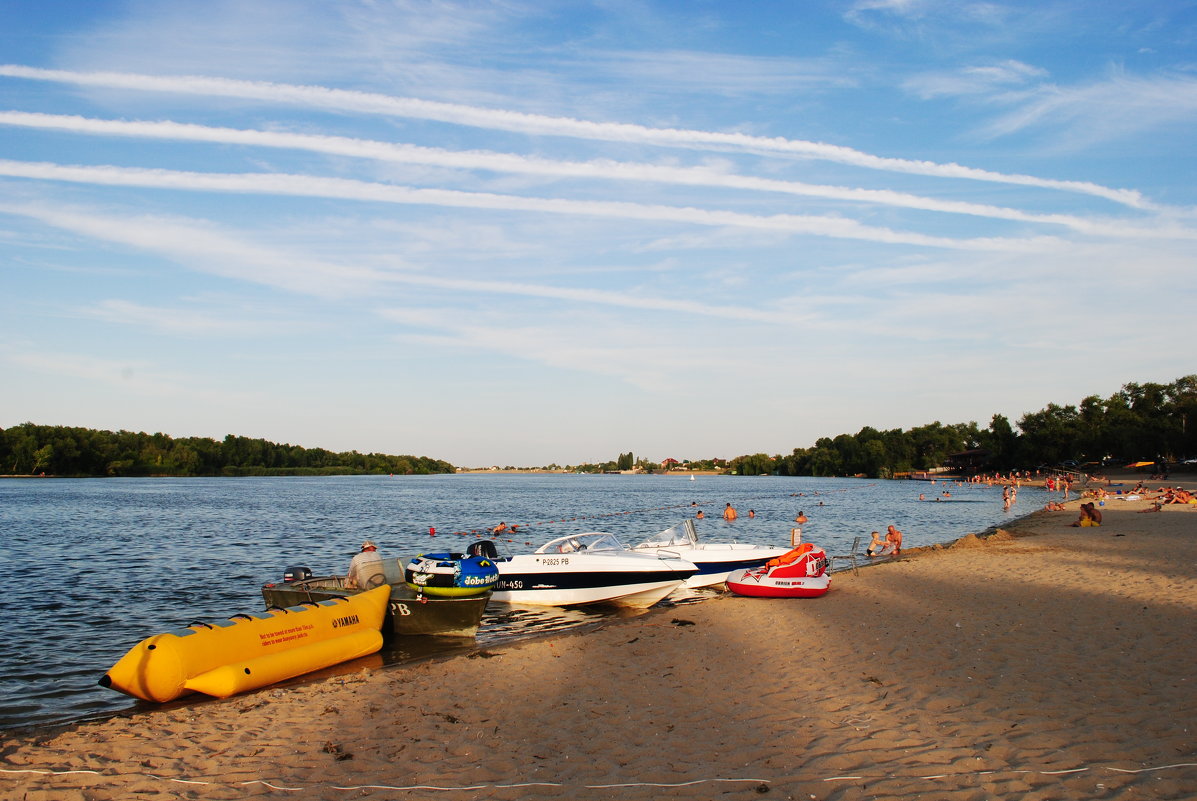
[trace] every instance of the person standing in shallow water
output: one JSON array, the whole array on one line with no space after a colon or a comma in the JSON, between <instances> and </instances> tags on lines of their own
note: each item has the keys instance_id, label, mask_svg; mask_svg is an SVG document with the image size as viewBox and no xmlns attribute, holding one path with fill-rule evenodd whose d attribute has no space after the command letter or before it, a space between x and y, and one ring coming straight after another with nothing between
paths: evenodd
<instances>
[{"instance_id":1,"label":"person standing in shallow water","mask_svg":"<svg viewBox=\"0 0 1197 801\"><path fill-rule=\"evenodd\" d=\"M795 523L802 524L808 522L808 518L803 511L799 511L795 519Z\"/></svg>"},{"instance_id":2,"label":"person standing in shallow water","mask_svg":"<svg viewBox=\"0 0 1197 801\"><path fill-rule=\"evenodd\" d=\"M730 521L736 520L738 516L736 509L728 502L722 515L725 520Z\"/></svg>"}]
</instances>

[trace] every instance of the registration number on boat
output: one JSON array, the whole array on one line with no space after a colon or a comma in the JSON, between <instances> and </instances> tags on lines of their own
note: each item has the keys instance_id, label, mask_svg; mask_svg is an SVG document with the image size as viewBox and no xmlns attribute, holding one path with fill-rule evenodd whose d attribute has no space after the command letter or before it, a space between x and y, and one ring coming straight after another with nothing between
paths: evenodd
<instances>
[{"instance_id":1,"label":"registration number on boat","mask_svg":"<svg viewBox=\"0 0 1197 801\"><path fill-rule=\"evenodd\" d=\"M568 556L563 558L544 558L539 560L539 563L546 566L550 566L569 565L569 560Z\"/></svg>"}]
</instances>

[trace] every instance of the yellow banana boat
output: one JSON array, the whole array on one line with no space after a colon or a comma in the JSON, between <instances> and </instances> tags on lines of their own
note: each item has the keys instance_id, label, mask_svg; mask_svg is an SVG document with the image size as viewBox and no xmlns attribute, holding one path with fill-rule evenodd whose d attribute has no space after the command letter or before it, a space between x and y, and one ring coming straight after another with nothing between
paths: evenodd
<instances>
[{"instance_id":1,"label":"yellow banana boat","mask_svg":"<svg viewBox=\"0 0 1197 801\"><path fill-rule=\"evenodd\" d=\"M381 627L390 595L390 587L385 585L345 598L327 600L251 615L243 614L215 624L197 623L187 628L152 636L139 643L117 662L101 680L100 685L149 701L166 702L195 691L222 698L277 682L379 651L382 644Z\"/></svg>"}]
</instances>

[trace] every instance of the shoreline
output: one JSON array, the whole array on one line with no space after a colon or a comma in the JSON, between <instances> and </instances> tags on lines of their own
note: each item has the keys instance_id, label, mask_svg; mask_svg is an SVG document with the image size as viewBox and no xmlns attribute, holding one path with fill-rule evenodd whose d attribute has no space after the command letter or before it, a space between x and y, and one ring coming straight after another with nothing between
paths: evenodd
<instances>
[{"instance_id":1,"label":"shoreline","mask_svg":"<svg viewBox=\"0 0 1197 801\"><path fill-rule=\"evenodd\" d=\"M966 535L947 545L906 549L900 558L868 563L871 571L837 571L830 595L806 601L764 601L724 595L697 604L658 609L575 632L520 641L386 670L364 669L320 681L275 687L242 696L35 731L5 732L0 740L0 798L60 799L283 797L270 786L307 787L307 797L323 799L375 794L348 787L471 787L476 789L411 791L416 798L609 798L619 782L618 798L672 798L703 798L766 789L782 798L854 799L861 798L1185 798L1197 784L1197 702L1188 641L1197 621L1197 505L1139 515L1147 501L1109 501L1101 529L1071 529L1078 499L1064 512L1035 511L984 536Z\"/></svg>"}]
</instances>

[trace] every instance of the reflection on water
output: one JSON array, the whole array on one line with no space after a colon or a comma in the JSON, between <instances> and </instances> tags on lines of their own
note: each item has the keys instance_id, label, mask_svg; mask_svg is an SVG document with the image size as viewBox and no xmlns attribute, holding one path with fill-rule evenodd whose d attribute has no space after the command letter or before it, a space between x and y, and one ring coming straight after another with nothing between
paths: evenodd
<instances>
[{"instance_id":1,"label":"reflection on water","mask_svg":"<svg viewBox=\"0 0 1197 801\"><path fill-rule=\"evenodd\" d=\"M853 538L897 523L907 547L947 541L1043 506L1043 491L1022 490L1018 509L1003 512L999 489L953 486L953 503L918 502L917 495L939 489L922 482L766 477L707 477L694 482L658 476L451 476L198 479L0 479L0 548L11 581L6 585L6 614L0 617L0 729L142 708L130 699L96 685L98 678L132 646L151 634L265 608L258 589L291 565L307 565L317 574L342 573L364 538L376 540L384 552L401 555L430 550L459 550L499 520L521 524L519 537L499 544L508 551L522 554L559 535L593 530L613 532L629 544L645 540L704 507L710 516L698 524L701 539L788 546L796 511L805 511L804 536L834 554L847 553ZM476 641L389 641L381 659L388 664L593 624L623 613L597 607L573 610L491 605ZM727 501L740 509L740 520L730 524L717 517ZM674 605L700 601L708 590L669 599Z\"/></svg>"}]
</instances>

